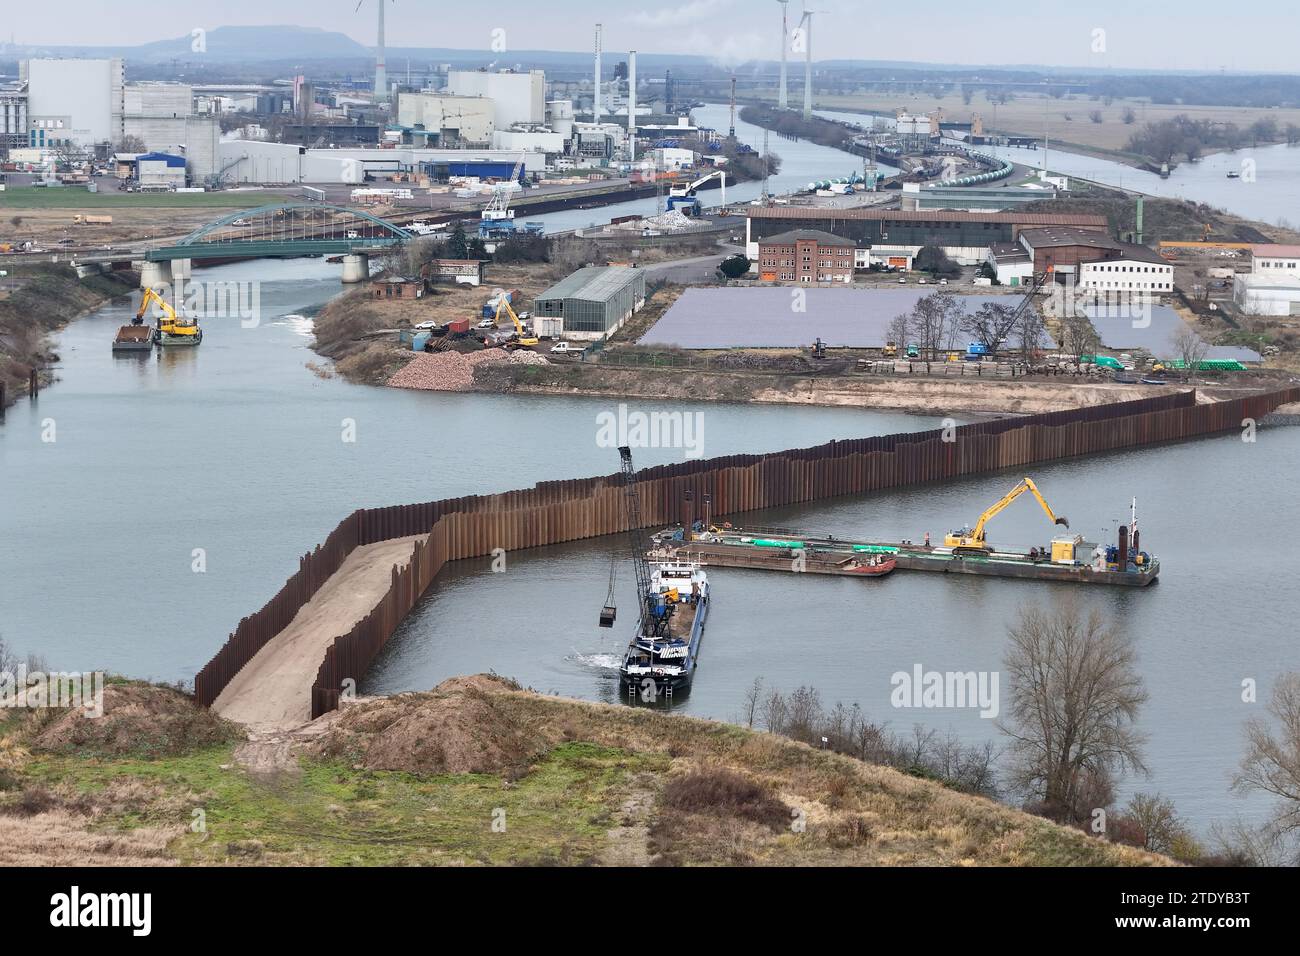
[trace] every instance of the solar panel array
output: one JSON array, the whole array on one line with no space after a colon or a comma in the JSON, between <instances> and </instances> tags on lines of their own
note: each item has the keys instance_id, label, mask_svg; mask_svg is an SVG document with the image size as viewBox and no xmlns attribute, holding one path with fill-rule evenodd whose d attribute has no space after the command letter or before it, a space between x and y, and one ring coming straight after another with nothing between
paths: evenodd
<instances>
[{"instance_id":1,"label":"solar panel array","mask_svg":"<svg viewBox=\"0 0 1300 956\"><path fill-rule=\"evenodd\" d=\"M1179 352L1174 341L1179 328L1190 328L1173 308L1161 305L1132 309L1122 305L1113 307L1091 306L1084 310L1102 340L1102 345L1113 350L1129 350L1144 349L1157 358L1170 359L1179 358ZM1209 359L1254 362L1262 361L1259 353L1248 348L1221 346L1210 346L1205 358Z\"/></svg>"},{"instance_id":2,"label":"solar panel array","mask_svg":"<svg viewBox=\"0 0 1300 956\"><path fill-rule=\"evenodd\" d=\"M888 342L890 326L898 315L911 311L918 300L938 290L934 288L871 289L783 287L736 288L688 288L658 322L640 340L641 344L679 347L685 349L766 348L806 347L819 338L830 348L881 348ZM953 295L971 313L989 301L1015 307L1021 305L1023 295ZM957 348L966 350L968 335L961 339ZM1055 347L1055 343L1045 334L1044 347Z\"/></svg>"}]
</instances>

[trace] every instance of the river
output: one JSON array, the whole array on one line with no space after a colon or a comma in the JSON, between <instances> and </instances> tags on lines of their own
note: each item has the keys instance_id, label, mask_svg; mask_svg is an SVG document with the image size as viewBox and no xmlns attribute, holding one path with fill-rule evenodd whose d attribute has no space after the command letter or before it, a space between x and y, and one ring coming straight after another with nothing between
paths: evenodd
<instances>
[{"instance_id":1,"label":"river","mask_svg":"<svg viewBox=\"0 0 1300 956\"><path fill-rule=\"evenodd\" d=\"M803 191L810 181L845 176L862 170L862 160L854 155L807 141L791 141L770 133L769 152L781 158L780 172L768 178L771 195L781 195ZM589 209L575 209L528 217L529 221L544 222L549 233L607 224L611 218L630 215L654 216L659 204L655 197ZM726 132L730 125L729 106L722 104L710 104L691 111L693 120L701 126ZM727 203L746 203L759 198L762 193L762 181L752 181L735 185L727 184ZM736 128L737 139L762 153L764 129L737 119ZM711 189L700 193L707 209L721 204L721 190ZM888 176L899 172L894 167L878 162L882 175Z\"/></svg>"},{"instance_id":2,"label":"river","mask_svg":"<svg viewBox=\"0 0 1300 956\"><path fill-rule=\"evenodd\" d=\"M1282 144L1209 155L1194 163L1179 163L1168 179L1121 163L1059 149L1048 144L1047 166L1054 173L1086 179L1117 188L1126 189L1160 197L1183 199L1203 203L1247 218L1275 225L1300 226L1300 148ZM1006 160L1032 167L1043 166L1042 148L986 147L982 149ZM817 116L871 127L872 118L862 114L817 110ZM1227 172L1241 173L1240 178L1229 179Z\"/></svg>"},{"instance_id":3,"label":"river","mask_svg":"<svg viewBox=\"0 0 1300 956\"><path fill-rule=\"evenodd\" d=\"M188 679L215 651L235 624L273 594L307 551L351 509L521 487L542 480L613 472L616 452L598 446L596 415L616 407L610 400L405 392L352 385L311 372L310 323L294 316L339 292L337 266L306 260L227 265L199 277L260 282L263 321L254 328L213 320L199 350L137 359L112 358L108 342L132 311L125 301L73 322L58 339L60 381L33 403L19 402L0 426L0 632L11 646L65 669L99 668L152 679ZM1065 585L900 573L878 582L715 569L715 599L694 694L677 705L686 713L733 720L754 677L783 690L813 685L827 704L858 702L871 717L902 731L916 723L975 742L999 738L993 723L966 711L898 711L889 704L890 674L911 669L998 671L1008 629L1022 603L1076 600L1132 632L1151 699L1141 712L1151 778L1126 777L1123 789L1160 790L1196 825L1264 814L1268 801L1228 793L1242 747L1244 722L1263 708L1240 700L1243 680L1256 680L1263 701L1280 672L1300 667L1294 634L1300 603L1289 561L1290 543L1300 539L1300 498L1285 493L1300 455L1300 428L1263 429L1253 445L1230 436L1032 468L1048 500L1082 533L1109 538L1137 494L1144 545L1163 559L1161 582L1145 591L1076 589ZM362 686L368 693L424 689L450 675L495 670L534 688L603 701L616 699L615 662L631 625L630 567L621 537L510 555L505 575L474 561L448 569L401 629ZM972 520L1022 476L1009 472L747 516L743 520L848 535L920 538ZM636 409L700 412L704 456L766 451L858 436L934 427L935 419L869 410L664 403L634 402ZM996 518L989 537L999 544L1043 544L1053 529L1026 499ZM612 557L620 561L619 626L612 632L597 628ZM681 459L681 449L637 451L638 466ZM349 420L357 441L342 441Z\"/></svg>"}]
</instances>

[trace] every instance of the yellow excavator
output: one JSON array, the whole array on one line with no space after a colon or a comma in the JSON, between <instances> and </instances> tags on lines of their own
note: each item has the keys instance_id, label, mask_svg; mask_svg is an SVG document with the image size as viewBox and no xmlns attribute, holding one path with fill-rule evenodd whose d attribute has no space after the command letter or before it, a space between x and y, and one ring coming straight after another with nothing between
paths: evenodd
<instances>
[{"instance_id":1,"label":"yellow excavator","mask_svg":"<svg viewBox=\"0 0 1300 956\"><path fill-rule=\"evenodd\" d=\"M141 305L133 321L134 326L143 324L146 312L151 302L156 304L164 314L157 320L156 339L159 345L173 345L196 346L202 341L202 332L196 319L181 318L168 302L151 288L146 288Z\"/></svg>"},{"instance_id":2,"label":"yellow excavator","mask_svg":"<svg viewBox=\"0 0 1300 956\"><path fill-rule=\"evenodd\" d=\"M1026 477L1004 496L981 515L973 529L966 528L947 534L945 538L945 546L953 549L955 554L990 554L993 549L987 545L985 538L985 524L1003 510L1025 491L1030 491L1037 500L1048 517L1056 524L1069 528L1069 521L1064 517L1055 515L1033 481Z\"/></svg>"},{"instance_id":3,"label":"yellow excavator","mask_svg":"<svg viewBox=\"0 0 1300 956\"><path fill-rule=\"evenodd\" d=\"M514 325L516 332L516 337L512 344L518 346L535 346L539 344L539 340L535 337L529 335L504 294L498 300L495 321L499 324L504 310Z\"/></svg>"}]
</instances>

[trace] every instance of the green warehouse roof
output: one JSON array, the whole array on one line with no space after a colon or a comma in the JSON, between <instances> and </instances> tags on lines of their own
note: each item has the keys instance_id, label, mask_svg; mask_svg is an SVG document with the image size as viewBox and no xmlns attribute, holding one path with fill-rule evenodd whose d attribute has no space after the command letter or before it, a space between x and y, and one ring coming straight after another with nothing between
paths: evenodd
<instances>
[{"instance_id":1,"label":"green warehouse roof","mask_svg":"<svg viewBox=\"0 0 1300 956\"><path fill-rule=\"evenodd\" d=\"M593 266L580 269L557 283L538 296L537 299L581 299L597 301L608 301L624 289L632 281L642 274L641 270L623 266L613 266L601 267Z\"/></svg>"}]
</instances>

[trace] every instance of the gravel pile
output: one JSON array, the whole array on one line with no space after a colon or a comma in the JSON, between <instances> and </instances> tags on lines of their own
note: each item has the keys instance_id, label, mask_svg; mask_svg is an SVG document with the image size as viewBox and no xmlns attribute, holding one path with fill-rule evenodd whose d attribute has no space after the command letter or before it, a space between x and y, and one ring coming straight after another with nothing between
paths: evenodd
<instances>
[{"instance_id":1,"label":"gravel pile","mask_svg":"<svg viewBox=\"0 0 1300 956\"><path fill-rule=\"evenodd\" d=\"M538 353L526 350L519 350L510 354L509 358L512 363L526 365L547 365L551 364L547 358Z\"/></svg>"},{"instance_id":2,"label":"gravel pile","mask_svg":"<svg viewBox=\"0 0 1300 956\"><path fill-rule=\"evenodd\" d=\"M442 391L467 391L474 385L474 369L480 365L508 363L535 365L549 365L549 361L543 356L524 350L508 353L501 349L488 349L466 354L453 351L432 354L420 353L389 379L387 384L392 387Z\"/></svg>"},{"instance_id":3,"label":"gravel pile","mask_svg":"<svg viewBox=\"0 0 1300 956\"><path fill-rule=\"evenodd\" d=\"M647 218L643 221L645 226L672 231L688 228L695 225L694 221L679 211L674 209L657 216Z\"/></svg>"}]
</instances>

